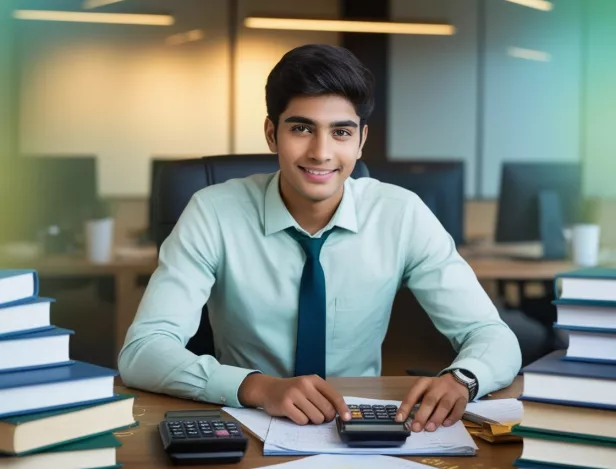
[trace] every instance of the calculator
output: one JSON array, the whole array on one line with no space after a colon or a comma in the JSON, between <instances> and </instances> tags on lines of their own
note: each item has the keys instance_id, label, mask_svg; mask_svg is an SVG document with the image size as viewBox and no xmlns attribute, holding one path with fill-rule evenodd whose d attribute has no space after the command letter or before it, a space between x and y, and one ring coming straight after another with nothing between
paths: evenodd
<instances>
[{"instance_id":1,"label":"calculator","mask_svg":"<svg viewBox=\"0 0 616 469\"><path fill-rule=\"evenodd\" d=\"M243 433L239 422L229 417L222 417L220 410L199 410L171 411L165 412L165 419L158 426L164 449L175 464L214 464L233 463L241 461L246 451L248 439Z\"/></svg>"},{"instance_id":2,"label":"calculator","mask_svg":"<svg viewBox=\"0 0 616 469\"><path fill-rule=\"evenodd\" d=\"M342 441L350 447L393 447L403 445L411 434L409 421L396 423L395 418L398 407L394 405L364 405L348 405L352 418L349 422L342 420L338 414L336 418L337 431Z\"/></svg>"}]
</instances>

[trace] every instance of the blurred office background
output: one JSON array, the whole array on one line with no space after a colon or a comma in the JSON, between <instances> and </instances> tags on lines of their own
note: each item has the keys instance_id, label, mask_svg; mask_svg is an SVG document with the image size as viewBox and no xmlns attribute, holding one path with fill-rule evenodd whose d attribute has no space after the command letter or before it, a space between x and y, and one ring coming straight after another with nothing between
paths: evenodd
<instances>
[{"instance_id":1,"label":"blurred office background","mask_svg":"<svg viewBox=\"0 0 616 469\"><path fill-rule=\"evenodd\" d=\"M425 199L462 248L511 241L538 241L536 210L525 197L549 180L560 195L566 223L589 221L600 224L602 256L616 248L616 55L616 0L314 0L307 2L264 0L2 0L0 8L0 257L22 256L24 265L48 254L82 255L84 244L84 221L104 216L113 216L116 253L135 258L152 250L150 200L154 162L160 160L268 152L262 132L265 113L264 86L268 72L287 50L309 42L348 46L377 77L377 102L363 159L374 176L425 194ZM58 275L51 273L42 278L42 293L58 298L52 309L56 324L77 330L72 347L74 357L110 365L115 360L114 319L117 283L109 276ZM453 357L450 345L440 338L411 296L401 292L391 323L417 340L409 346L408 335L390 336L384 350L384 374L400 374L407 368L435 371ZM294 30L296 18L354 20L439 25L436 29L416 27L413 34ZM498 235L498 212L503 206L507 214L522 213ZM280 29L248 23L248 18L285 18ZM512 187L507 195L500 191L504 165L510 164ZM140 278L133 300L135 310L148 275ZM550 164L536 171L514 163ZM515 193L515 177L524 179ZM494 301L503 302L493 285ZM576 194L576 201L566 201L567 194ZM543 301L538 308L549 308L549 301Z\"/></svg>"}]
</instances>

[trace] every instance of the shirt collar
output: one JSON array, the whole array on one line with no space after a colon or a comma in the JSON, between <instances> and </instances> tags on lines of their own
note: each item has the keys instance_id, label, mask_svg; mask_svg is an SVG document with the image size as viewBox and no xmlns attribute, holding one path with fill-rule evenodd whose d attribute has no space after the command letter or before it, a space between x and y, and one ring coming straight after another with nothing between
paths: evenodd
<instances>
[{"instance_id":1,"label":"shirt collar","mask_svg":"<svg viewBox=\"0 0 616 469\"><path fill-rule=\"evenodd\" d=\"M294 227L303 232L284 204L279 191L280 171L277 171L266 188L264 204L264 230L266 236L287 229L285 228ZM324 228L313 236L318 237L321 233L330 229L336 226L355 233L358 233L357 217L355 203L349 180L344 183L344 190L341 202L329 223Z\"/></svg>"}]
</instances>

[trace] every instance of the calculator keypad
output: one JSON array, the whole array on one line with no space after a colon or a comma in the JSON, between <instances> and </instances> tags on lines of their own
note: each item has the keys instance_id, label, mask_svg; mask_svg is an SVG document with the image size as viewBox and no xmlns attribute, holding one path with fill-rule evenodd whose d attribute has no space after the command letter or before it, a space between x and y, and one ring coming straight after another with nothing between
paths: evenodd
<instances>
[{"instance_id":1,"label":"calculator keypad","mask_svg":"<svg viewBox=\"0 0 616 469\"><path fill-rule=\"evenodd\" d=\"M350 405L348 406L352 416L352 420L368 420L372 421L375 420L379 421L386 420L395 420L395 418L398 407L394 405L368 405L364 404L362 405Z\"/></svg>"},{"instance_id":2,"label":"calculator keypad","mask_svg":"<svg viewBox=\"0 0 616 469\"><path fill-rule=\"evenodd\" d=\"M197 421L171 421L167 422L170 435L174 439L199 438L226 438L241 437L242 435L240 428L235 422L231 422L218 420L199 420Z\"/></svg>"}]
</instances>

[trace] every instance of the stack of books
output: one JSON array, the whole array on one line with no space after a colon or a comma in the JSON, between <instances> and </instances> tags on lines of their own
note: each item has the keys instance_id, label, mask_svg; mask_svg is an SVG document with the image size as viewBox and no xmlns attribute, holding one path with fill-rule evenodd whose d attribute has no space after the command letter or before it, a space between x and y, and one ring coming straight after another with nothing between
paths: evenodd
<instances>
[{"instance_id":1,"label":"stack of books","mask_svg":"<svg viewBox=\"0 0 616 469\"><path fill-rule=\"evenodd\" d=\"M591 268L560 274L555 280L557 319L555 327L568 332L570 340L567 350L556 351L523 368L524 382L523 394L520 399L523 403L523 417L520 424L512 432L523 438L523 454L515 463L517 467L527 469L552 468L556 467L616 469L616 269Z\"/></svg>"},{"instance_id":2,"label":"stack of books","mask_svg":"<svg viewBox=\"0 0 616 469\"><path fill-rule=\"evenodd\" d=\"M69 469L120 468L115 451L122 445L112 432L136 425L133 415L134 396L114 394L114 381L117 371L92 364L69 359L69 341L74 332L51 325L51 306L54 299L38 297L39 281L37 272L30 270L0 270L0 467L38 468L59 467Z\"/></svg>"}]
</instances>

